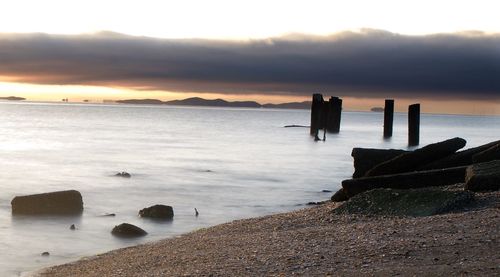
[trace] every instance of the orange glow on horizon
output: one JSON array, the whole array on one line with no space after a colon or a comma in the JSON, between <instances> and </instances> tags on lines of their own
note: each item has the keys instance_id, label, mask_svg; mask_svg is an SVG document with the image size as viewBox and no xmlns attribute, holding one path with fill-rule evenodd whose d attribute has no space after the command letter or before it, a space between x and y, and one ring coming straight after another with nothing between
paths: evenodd
<instances>
[{"instance_id":1,"label":"orange glow on horizon","mask_svg":"<svg viewBox=\"0 0 500 277\"><path fill-rule=\"evenodd\" d=\"M103 103L103 100L144 99L148 98L153 99L158 99L164 101L194 97L199 97L209 99L213 99L220 98L229 101L255 101L262 104L269 103L278 103L310 101L310 96L283 95L249 94L233 94L211 93L185 92L156 91L152 90L136 90L128 88L96 86L70 85L44 85L20 83L0 81L0 97L15 96L23 97L30 101L60 101L64 98L68 98L70 102L83 102L85 99L92 103ZM429 113L460 114L491 115L500 115L500 104L488 101L454 100L444 101L446 100L396 98L395 110L399 112L406 112L409 104L416 103L422 103L422 112ZM384 98L364 98L343 96L343 101L345 110L369 111L373 107L383 107L384 103ZM331 94L327 93L323 93L326 100ZM3 76L0 80L6 80Z\"/></svg>"}]
</instances>

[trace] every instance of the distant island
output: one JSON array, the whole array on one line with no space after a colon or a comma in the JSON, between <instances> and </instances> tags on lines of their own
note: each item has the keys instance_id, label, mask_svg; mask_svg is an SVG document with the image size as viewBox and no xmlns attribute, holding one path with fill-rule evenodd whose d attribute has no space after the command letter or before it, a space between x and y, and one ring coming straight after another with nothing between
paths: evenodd
<instances>
[{"instance_id":1,"label":"distant island","mask_svg":"<svg viewBox=\"0 0 500 277\"><path fill-rule=\"evenodd\" d=\"M10 96L6 97L0 97L0 100L18 101L22 101L27 99L26 98L13 96Z\"/></svg>"},{"instance_id":2,"label":"distant island","mask_svg":"<svg viewBox=\"0 0 500 277\"><path fill-rule=\"evenodd\" d=\"M228 101L221 99L206 99L198 97L194 97L181 100L163 101L156 99L135 99L119 100L115 103L130 104L157 105L168 105L191 106L198 106L221 107L230 107L253 108L265 108L288 109L310 109L311 103L310 101L298 102L294 102L278 104L260 104L254 101Z\"/></svg>"},{"instance_id":3,"label":"distant island","mask_svg":"<svg viewBox=\"0 0 500 277\"><path fill-rule=\"evenodd\" d=\"M384 108L380 107L374 107L370 109L372 110L370 111L375 112L384 112Z\"/></svg>"}]
</instances>

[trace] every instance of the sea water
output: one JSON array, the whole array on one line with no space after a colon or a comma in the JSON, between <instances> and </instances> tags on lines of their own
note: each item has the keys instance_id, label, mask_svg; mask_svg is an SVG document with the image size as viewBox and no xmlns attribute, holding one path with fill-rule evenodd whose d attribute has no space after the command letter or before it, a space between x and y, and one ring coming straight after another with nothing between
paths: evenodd
<instances>
[{"instance_id":1,"label":"sea water","mask_svg":"<svg viewBox=\"0 0 500 277\"><path fill-rule=\"evenodd\" d=\"M197 229L237 219L266 215L303 208L307 202L329 199L332 193L323 190L336 191L342 180L351 177L353 170L350 154L353 147L397 148L407 149L407 115L395 113L394 136L386 141L382 137L383 114L371 112L343 112L341 134L327 135L326 142L316 142L310 137L308 128L283 128L289 124L309 125L310 111L301 110L241 109L162 106L27 103L1 102L0 107L0 276L16 276L26 272L118 248L176 236ZM421 119L421 145L459 136L468 140L467 148L499 139L500 116L423 115ZM84 204L84 214L74 217L53 217L12 216L10 202L14 196L73 189L82 192ZM138 210L156 204L173 205L175 216L171 222L159 222L138 218ZM110 234L112 227L124 222L132 223L146 230L149 235L138 239L117 239ZM121 170L133 174L130 179L112 176ZM116 213L115 217L102 217L108 213ZM77 230L70 230L70 224L75 224ZM40 256L46 250L51 256ZM194 208L198 208L199 216L195 216Z\"/></svg>"}]
</instances>

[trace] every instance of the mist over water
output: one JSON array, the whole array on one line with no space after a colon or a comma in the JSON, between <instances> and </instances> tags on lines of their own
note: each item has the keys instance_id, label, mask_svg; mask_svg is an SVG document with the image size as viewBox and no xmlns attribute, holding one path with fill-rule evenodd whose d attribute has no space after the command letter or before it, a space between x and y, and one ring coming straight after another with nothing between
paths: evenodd
<instances>
[{"instance_id":1,"label":"mist over water","mask_svg":"<svg viewBox=\"0 0 500 277\"><path fill-rule=\"evenodd\" d=\"M395 114L394 137L388 141L382 138L383 113L343 112L341 134L327 136L326 142L313 142L306 128L282 128L290 124L309 125L310 111L300 110L235 109L191 107L22 103L0 103L0 276L15 276L24 272L127 246L175 236L193 230L237 219L264 215L303 208L305 203L327 199L332 195L321 190L337 190L342 180L350 177L353 171L350 154L352 147L407 148L406 114ZM467 140L467 148L499 139L500 117L457 116L423 114L421 120L421 145L459 136ZM46 217L12 216L10 202L14 196L75 188L82 193L85 212L79 217ZM173 205L175 216L173 221L164 223L138 218L137 214L140 209L156 204ZM112 227L123 222L133 223L150 233L144 238L126 240L114 238L110 233ZM130 179L113 177L116 172L127 171L133 175ZM101 217L107 213L116 213L116 217ZM49 258L39 255L45 251L51 252ZM194 207L199 210L200 216L195 218ZM73 231L68 228L73 223L78 229Z\"/></svg>"}]
</instances>

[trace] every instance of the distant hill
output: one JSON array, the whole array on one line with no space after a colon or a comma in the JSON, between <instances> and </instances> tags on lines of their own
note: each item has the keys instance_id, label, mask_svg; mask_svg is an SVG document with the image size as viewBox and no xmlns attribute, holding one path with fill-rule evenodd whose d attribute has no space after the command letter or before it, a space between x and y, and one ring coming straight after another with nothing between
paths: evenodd
<instances>
[{"instance_id":1,"label":"distant hill","mask_svg":"<svg viewBox=\"0 0 500 277\"><path fill-rule=\"evenodd\" d=\"M311 105L311 102L309 101L306 101L302 102L293 102L277 104L267 104L261 105L265 108L269 108L288 109L310 109Z\"/></svg>"},{"instance_id":2,"label":"distant hill","mask_svg":"<svg viewBox=\"0 0 500 277\"><path fill-rule=\"evenodd\" d=\"M116 101L116 103L129 104L150 104L148 105L155 104L164 104L164 102L160 100L154 99L130 99L126 100L120 100Z\"/></svg>"},{"instance_id":3,"label":"distant hill","mask_svg":"<svg viewBox=\"0 0 500 277\"><path fill-rule=\"evenodd\" d=\"M178 105L201 106L206 106L227 107L244 107L259 108L262 106L258 103L253 101L239 101L231 102L221 99L216 99L210 100L197 97L192 97L194 98L189 98L181 100L175 100L162 102L167 105Z\"/></svg>"},{"instance_id":4,"label":"distant hill","mask_svg":"<svg viewBox=\"0 0 500 277\"><path fill-rule=\"evenodd\" d=\"M18 101L22 101L27 99L26 98L13 96L10 96L6 97L0 97L0 100Z\"/></svg>"},{"instance_id":5,"label":"distant hill","mask_svg":"<svg viewBox=\"0 0 500 277\"><path fill-rule=\"evenodd\" d=\"M302 102L297 102L277 104L266 104L262 105L254 101L228 101L221 99L206 99L198 97L194 97L181 100L163 101L156 99L136 99L120 100L116 101L117 103L128 104L135 104L158 105L168 105L191 106L199 106L222 107L233 107L256 108L267 108L290 109L309 109L312 103L308 101Z\"/></svg>"}]
</instances>

